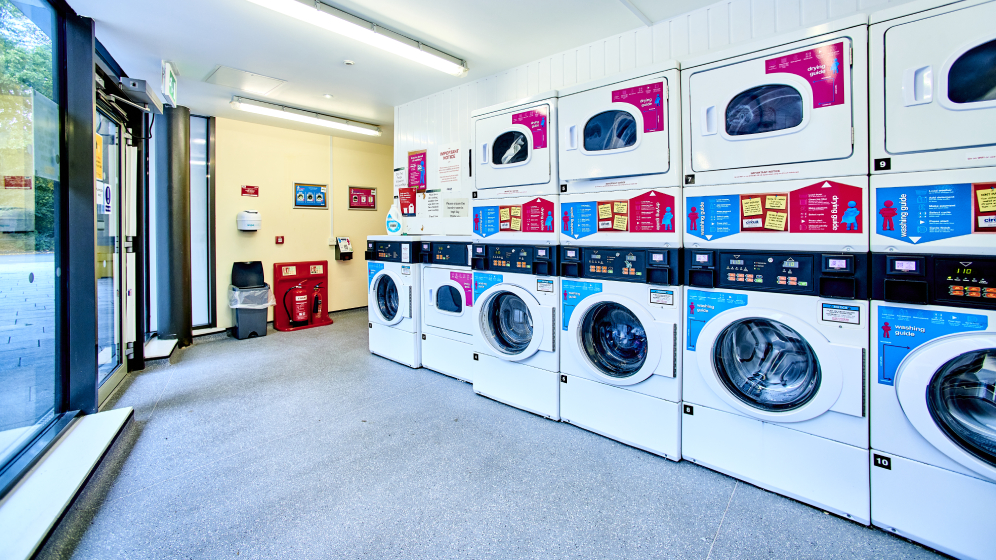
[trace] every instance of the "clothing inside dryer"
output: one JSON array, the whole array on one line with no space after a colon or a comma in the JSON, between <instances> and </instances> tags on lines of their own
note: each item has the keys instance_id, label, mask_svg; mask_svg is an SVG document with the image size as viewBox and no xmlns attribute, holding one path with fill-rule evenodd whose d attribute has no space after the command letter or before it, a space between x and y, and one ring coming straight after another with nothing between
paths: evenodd
<instances>
[{"instance_id":1,"label":"clothing inside dryer","mask_svg":"<svg viewBox=\"0 0 996 560\"><path fill-rule=\"evenodd\" d=\"M463 306L462 295L458 289L452 286L445 285L439 287L436 296L435 306L440 310L451 313L458 313L462 312Z\"/></svg>"},{"instance_id":2,"label":"clothing inside dryer","mask_svg":"<svg viewBox=\"0 0 996 560\"><path fill-rule=\"evenodd\" d=\"M816 395L821 381L821 371L815 352L806 340L792 328L775 320L759 318L750 318L737 321L726 327L718 337L714 349L714 362L719 378L731 393L745 403L755 408L768 411L786 411L801 407Z\"/></svg>"},{"instance_id":3,"label":"clothing inside dryer","mask_svg":"<svg viewBox=\"0 0 996 560\"><path fill-rule=\"evenodd\" d=\"M996 466L996 350L990 349L965 353L949 361L933 375L927 389L927 399L928 409L935 423L962 448L989 464Z\"/></svg>"},{"instance_id":4,"label":"clothing inside dryer","mask_svg":"<svg viewBox=\"0 0 996 560\"><path fill-rule=\"evenodd\" d=\"M526 303L518 296L509 292L502 292L492 297L484 312L483 324L485 333L493 347L504 353L512 355L520 354L527 348L533 337L533 321Z\"/></svg>"},{"instance_id":5,"label":"clothing inside dryer","mask_svg":"<svg viewBox=\"0 0 996 560\"><path fill-rule=\"evenodd\" d=\"M376 285L376 293L378 308L381 314L385 320L393 320L398 312L399 306L399 295L397 287L393 279L386 274L381 276Z\"/></svg>"},{"instance_id":6,"label":"clothing inside dryer","mask_svg":"<svg viewBox=\"0 0 996 560\"><path fill-rule=\"evenodd\" d=\"M528 159L528 143L525 135L518 131L509 131L498 136L494 141L492 149L492 163L495 165L506 165L523 162Z\"/></svg>"},{"instance_id":7,"label":"clothing inside dryer","mask_svg":"<svg viewBox=\"0 0 996 560\"><path fill-rule=\"evenodd\" d=\"M646 361L648 350L648 338L644 327L637 317L627 308L617 303L605 302L594 305L585 315L580 326L580 335L583 348L589 361L603 373L611 377L622 378L631 376L639 371Z\"/></svg>"},{"instance_id":8,"label":"clothing inside dryer","mask_svg":"<svg viewBox=\"0 0 996 560\"><path fill-rule=\"evenodd\" d=\"M725 114L725 125L727 134L734 136L757 134L792 128L801 124L803 120L803 99L800 93L792 86L781 84L769 84L752 88L737 95L728 103Z\"/></svg>"},{"instance_id":9,"label":"clothing inside dryer","mask_svg":"<svg viewBox=\"0 0 996 560\"><path fill-rule=\"evenodd\" d=\"M635 145L637 138L637 127L635 118L627 111L613 110L600 113L589 119L584 128L584 149L589 152L610 150L623 148Z\"/></svg>"}]
</instances>

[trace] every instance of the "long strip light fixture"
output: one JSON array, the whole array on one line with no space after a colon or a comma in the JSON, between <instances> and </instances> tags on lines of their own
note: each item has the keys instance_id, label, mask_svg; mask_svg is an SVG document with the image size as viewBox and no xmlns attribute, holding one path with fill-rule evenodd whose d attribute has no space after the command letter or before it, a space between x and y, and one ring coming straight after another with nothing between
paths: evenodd
<instances>
[{"instance_id":1,"label":"long strip light fixture","mask_svg":"<svg viewBox=\"0 0 996 560\"><path fill-rule=\"evenodd\" d=\"M280 13L351 38L455 76L463 76L467 71L465 61L444 53L415 40L384 28L374 23L315 0L249 0L249 1Z\"/></svg>"},{"instance_id":2,"label":"long strip light fixture","mask_svg":"<svg viewBox=\"0 0 996 560\"><path fill-rule=\"evenodd\" d=\"M378 126L332 116L271 103L254 100L236 96L231 100L231 105L234 109L262 115L351 132L372 136L381 136L382 132Z\"/></svg>"}]
</instances>

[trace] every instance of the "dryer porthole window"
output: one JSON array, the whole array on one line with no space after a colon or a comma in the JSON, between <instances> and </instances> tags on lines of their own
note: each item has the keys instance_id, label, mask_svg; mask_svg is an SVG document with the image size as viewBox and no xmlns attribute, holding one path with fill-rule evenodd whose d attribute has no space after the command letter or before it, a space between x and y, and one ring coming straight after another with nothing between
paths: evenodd
<instances>
[{"instance_id":1,"label":"dryer porthole window","mask_svg":"<svg viewBox=\"0 0 996 560\"><path fill-rule=\"evenodd\" d=\"M615 302L603 302L592 306L585 315L580 331L582 346L589 361L605 375L615 378L627 378L639 372L647 359L648 351L648 337L644 326L632 311Z\"/></svg>"},{"instance_id":2,"label":"dryer porthole window","mask_svg":"<svg viewBox=\"0 0 996 560\"><path fill-rule=\"evenodd\" d=\"M397 286L391 277L387 275L383 275L378 281L377 288L377 297L378 307L385 320L393 320L397 314L399 307L399 296Z\"/></svg>"},{"instance_id":3,"label":"dryer porthole window","mask_svg":"<svg viewBox=\"0 0 996 560\"><path fill-rule=\"evenodd\" d=\"M635 144L638 137L636 120L629 112L618 110L612 110L598 113L586 122L584 130L584 149L589 152L605 151L626 148Z\"/></svg>"},{"instance_id":4,"label":"dryer porthole window","mask_svg":"<svg viewBox=\"0 0 996 560\"><path fill-rule=\"evenodd\" d=\"M529 345L533 337L533 319L525 302L518 296L509 292L500 292L492 297L486 306L482 325L491 345L497 350L509 355L516 355L522 353Z\"/></svg>"},{"instance_id":5,"label":"dryer porthole window","mask_svg":"<svg viewBox=\"0 0 996 560\"><path fill-rule=\"evenodd\" d=\"M508 131L498 136L493 142L492 159L493 165L507 165L524 162L528 159L529 148L527 138L522 132L516 131Z\"/></svg>"},{"instance_id":6,"label":"dryer porthole window","mask_svg":"<svg viewBox=\"0 0 996 560\"><path fill-rule=\"evenodd\" d=\"M802 124L804 112L803 98L800 92L793 87L785 84L768 84L749 89L735 96L727 105L725 119L726 133L731 136L758 134L794 128Z\"/></svg>"},{"instance_id":7,"label":"dryer porthole window","mask_svg":"<svg viewBox=\"0 0 996 560\"><path fill-rule=\"evenodd\" d=\"M948 85L947 96L950 101L957 104L969 104L996 100L996 38L970 49L958 57L952 64L948 72Z\"/></svg>"},{"instance_id":8,"label":"dryer porthole window","mask_svg":"<svg viewBox=\"0 0 996 560\"><path fill-rule=\"evenodd\" d=\"M813 348L798 332L781 322L769 319L751 318L733 322L717 337L714 353L715 367L721 381L734 396L750 406L765 411L787 411L797 409L809 402L819 390L821 378L820 365Z\"/></svg>"},{"instance_id":9,"label":"dryer porthole window","mask_svg":"<svg viewBox=\"0 0 996 560\"><path fill-rule=\"evenodd\" d=\"M986 463L996 466L996 377L996 350L988 349L965 353L950 360L934 374L927 389L927 405L934 422L960 447Z\"/></svg>"},{"instance_id":10,"label":"dryer porthole window","mask_svg":"<svg viewBox=\"0 0 996 560\"><path fill-rule=\"evenodd\" d=\"M436 308L441 311L454 314L461 314L463 310L463 304L462 300L463 294L454 286L445 285L438 288L435 301Z\"/></svg>"}]
</instances>

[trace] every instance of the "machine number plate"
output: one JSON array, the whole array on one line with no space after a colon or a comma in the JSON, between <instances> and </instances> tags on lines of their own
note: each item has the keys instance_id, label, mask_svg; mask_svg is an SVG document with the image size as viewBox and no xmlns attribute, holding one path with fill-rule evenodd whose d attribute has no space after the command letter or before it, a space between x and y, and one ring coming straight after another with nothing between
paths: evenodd
<instances>
[{"instance_id":1,"label":"machine number plate","mask_svg":"<svg viewBox=\"0 0 996 560\"><path fill-rule=\"evenodd\" d=\"M891 458L882 455L874 454L873 457L874 466L888 470L891 470Z\"/></svg>"},{"instance_id":2,"label":"machine number plate","mask_svg":"<svg viewBox=\"0 0 996 560\"><path fill-rule=\"evenodd\" d=\"M833 304L828 304L824 303L822 306L822 320L832 322L851 324L857 325L860 324L860 308L856 306Z\"/></svg>"},{"instance_id":3,"label":"machine number plate","mask_svg":"<svg viewBox=\"0 0 996 560\"><path fill-rule=\"evenodd\" d=\"M650 289L650 303L655 304L674 305L674 291L669 290Z\"/></svg>"},{"instance_id":4,"label":"machine number plate","mask_svg":"<svg viewBox=\"0 0 996 560\"><path fill-rule=\"evenodd\" d=\"M553 293L554 289L553 282L552 280L548 280L539 279L537 282L537 292L546 292Z\"/></svg>"}]
</instances>

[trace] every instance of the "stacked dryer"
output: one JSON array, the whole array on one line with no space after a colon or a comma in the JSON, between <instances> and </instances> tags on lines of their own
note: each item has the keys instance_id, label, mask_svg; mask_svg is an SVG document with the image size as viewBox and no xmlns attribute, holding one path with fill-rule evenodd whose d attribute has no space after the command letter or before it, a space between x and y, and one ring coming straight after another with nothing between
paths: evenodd
<instances>
[{"instance_id":1,"label":"stacked dryer","mask_svg":"<svg viewBox=\"0 0 996 560\"><path fill-rule=\"evenodd\" d=\"M996 246L996 161L996 1L911 3L871 15L870 33L872 206L875 223L872 239L872 359L875 366L871 391L871 523L960 558L993 558L996 540L991 524L996 496Z\"/></svg>"},{"instance_id":2,"label":"stacked dryer","mask_svg":"<svg viewBox=\"0 0 996 560\"><path fill-rule=\"evenodd\" d=\"M681 214L679 77L677 63L671 61L560 91L560 177L565 183L561 188L561 298L560 403L562 420L675 461L680 459L681 364L680 359L681 301L680 234L676 227Z\"/></svg>"},{"instance_id":3,"label":"stacked dryer","mask_svg":"<svg viewBox=\"0 0 996 560\"><path fill-rule=\"evenodd\" d=\"M558 297L561 282L556 274L560 207L557 159L557 91L474 111L471 116L473 174L475 185L473 196L473 353L474 368L473 385L476 393L554 420L560 419L559 394L559 360Z\"/></svg>"},{"instance_id":4,"label":"stacked dryer","mask_svg":"<svg viewBox=\"0 0 996 560\"><path fill-rule=\"evenodd\" d=\"M470 260L472 240L470 236L449 236L440 235L423 238L420 244L422 297L421 302L421 362L424 367L470 383L475 365L472 359L473 336L474 332L473 279Z\"/></svg>"},{"instance_id":5,"label":"stacked dryer","mask_svg":"<svg viewBox=\"0 0 996 560\"><path fill-rule=\"evenodd\" d=\"M867 369L869 308L868 293L867 30L866 19L860 16L682 63L684 182L683 227L686 277L682 439L682 457L862 523L869 524Z\"/></svg>"}]
</instances>

